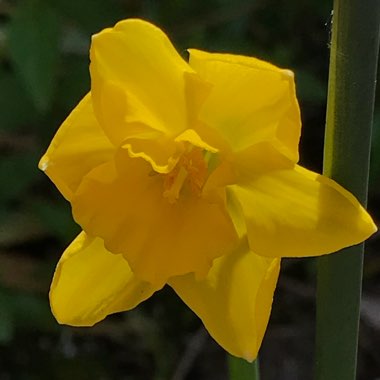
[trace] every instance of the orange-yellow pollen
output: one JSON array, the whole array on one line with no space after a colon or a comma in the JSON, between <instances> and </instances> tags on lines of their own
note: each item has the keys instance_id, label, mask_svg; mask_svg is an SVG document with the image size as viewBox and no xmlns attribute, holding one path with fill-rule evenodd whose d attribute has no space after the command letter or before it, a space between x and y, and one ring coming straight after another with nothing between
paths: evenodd
<instances>
[{"instance_id":1,"label":"orange-yellow pollen","mask_svg":"<svg viewBox=\"0 0 380 380\"><path fill-rule=\"evenodd\" d=\"M165 175L164 184L164 190L163 194L165 198L167 198L170 203L175 203L179 198L182 191L186 192L188 189L193 194L199 196L201 195L202 188L206 181L208 176L208 169L206 161L205 161L202 149L196 147L184 153L174 169L169 173Z\"/></svg>"}]
</instances>

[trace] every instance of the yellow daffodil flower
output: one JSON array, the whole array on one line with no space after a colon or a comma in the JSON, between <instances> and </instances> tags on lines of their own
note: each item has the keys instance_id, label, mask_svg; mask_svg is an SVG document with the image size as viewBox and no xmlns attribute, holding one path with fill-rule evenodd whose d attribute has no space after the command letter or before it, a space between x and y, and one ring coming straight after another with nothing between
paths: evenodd
<instances>
[{"instance_id":1,"label":"yellow daffodil flower","mask_svg":"<svg viewBox=\"0 0 380 380\"><path fill-rule=\"evenodd\" d=\"M189 63L182 59L163 32L148 22L131 18L93 36L91 50L91 89L62 125L40 163L40 168L45 171L72 206L74 218L84 230L65 251L57 267L50 293L52 311L60 323L81 326L93 325L110 314L131 309L168 283L201 319L213 338L230 353L251 361L256 357L267 325L282 257L302 257L326 254L363 241L377 230L371 218L353 196L332 180L297 165L301 124L293 73L255 58L190 50Z\"/></svg>"}]
</instances>

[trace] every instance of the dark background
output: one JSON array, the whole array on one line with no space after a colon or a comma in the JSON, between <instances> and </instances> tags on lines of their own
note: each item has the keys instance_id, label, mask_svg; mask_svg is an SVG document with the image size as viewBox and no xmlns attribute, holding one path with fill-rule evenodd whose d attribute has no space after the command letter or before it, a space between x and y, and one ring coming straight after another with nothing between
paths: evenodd
<instances>
[{"instance_id":1,"label":"dark background","mask_svg":"<svg viewBox=\"0 0 380 380\"><path fill-rule=\"evenodd\" d=\"M303 118L303 134L301 142L301 163L312 170L321 171L327 86L331 1L323 0L250 0L207 0L201 1L181 0L26 0L22 1L0 0L0 317L0 380L27 379L98 379L151 380L227 379L226 355L207 334L194 314L186 308L170 289L165 289L133 311L110 317L93 328L60 327L51 316L47 295L54 268L63 250L79 230L72 220L69 206L47 178L37 170L37 163L60 124L90 87L88 68L88 50L91 35L123 18L139 17L151 20L166 31L179 51L185 56L187 47L257 56L294 71ZM315 316L315 259L302 260L284 260L270 323L261 352L262 380L307 380L312 378ZM359 353L359 380L380 380L380 234L368 241L365 259L364 286ZM376 221L380 219L380 121L378 107L375 117L370 185L369 208Z\"/></svg>"}]
</instances>

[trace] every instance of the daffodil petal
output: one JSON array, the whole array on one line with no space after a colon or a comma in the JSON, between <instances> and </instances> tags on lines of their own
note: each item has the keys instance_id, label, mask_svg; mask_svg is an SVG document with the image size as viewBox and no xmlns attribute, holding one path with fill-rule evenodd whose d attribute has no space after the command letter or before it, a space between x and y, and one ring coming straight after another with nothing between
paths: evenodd
<instances>
[{"instance_id":1,"label":"daffodil petal","mask_svg":"<svg viewBox=\"0 0 380 380\"><path fill-rule=\"evenodd\" d=\"M371 218L355 197L331 179L320 175L294 164L269 148L257 154L252 152L250 160L247 155L237 170L238 175L237 184L228 186L228 193L240 203L243 216L245 219L250 246L257 254L272 257L292 257L315 256L331 253L348 246L357 244L365 240L377 230Z\"/></svg>"},{"instance_id":2,"label":"daffodil petal","mask_svg":"<svg viewBox=\"0 0 380 380\"><path fill-rule=\"evenodd\" d=\"M156 139L165 136L165 128L152 112L148 109L132 94L120 84L109 80L103 81L94 79L92 82L92 94L96 94L93 98L93 104L96 115L105 133L113 144L118 147L128 139L132 138L149 139Z\"/></svg>"},{"instance_id":3,"label":"daffodil petal","mask_svg":"<svg viewBox=\"0 0 380 380\"><path fill-rule=\"evenodd\" d=\"M195 126L198 122L198 116L199 112L205 101L209 95L212 88L212 84L202 79L197 73L193 72L186 72L184 76L185 84L185 91L186 105L188 117L188 126Z\"/></svg>"},{"instance_id":4,"label":"daffodil petal","mask_svg":"<svg viewBox=\"0 0 380 380\"><path fill-rule=\"evenodd\" d=\"M168 173L175 167L184 148L182 144L178 144L176 141L165 138L153 140L129 139L122 145L122 149L126 150L131 158L142 158L151 165L153 171L157 173Z\"/></svg>"},{"instance_id":5,"label":"daffodil petal","mask_svg":"<svg viewBox=\"0 0 380 380\"><path fill-rule=\"evenodd\" d=\"M126 149L129 153L131 157L141 157L148 161L152 166L153 170L162 173L169 172L178 161L178 157L183 149L182 145L166 135L163 127L157 119L141 104L116 83L109 82L105 82L99 97L96 99L102 103L94 109L102 108L102 112L97 116L101 119L101 124L105 133L109 138L115 147Z\"/></svg>"},{"instance_id":6,"label":"daffodil petal","mask_svg":"<svg viewBox=\"0 0 380 380\"><path fill-rule=\"evenodd\" d=\"M115 253L122 253L126 258L134 273L142 279L156 284L165 282L169 277L190 272L207 273L213 259L227 253L237 242L236 232L226 210L219 204L214 204L191 194L181 196L176 203L171 203L163 196L165 176L155 173L145 160L138 158L131 158L126 155L119 164L119 172L113 163L103 165L86 176L72 201L74 217L86 232L104 239L106 248Z\"/></svg>"},{"instance_id":7,"label":"daffodil petal","mask_svg":"<svg viewBox=\"0 0 380 380\"><path fill-rule=\"evenodd\" d=\"M115 149L108 139L99 125L93 111L91 98L91 94L87 94L76 107L69 116L63 123L54 137L47 151L40 161L39 168L45 172L59 189L66 199L70 200L80 183L84 175L90 171L95 167L109 160L114 153Z\"/></svg>"},{"instance_id":8,"label":"daffodil petal","mask_svg":"<svg viewBox=\"0 0 380 380\"><path fill-rule=\"evenodd\" d=\"M176 277L169 280L169 284L189 307L198 315L213 338L230 354L252 361L256 358L269 320L272 302L280 267L280 259L276 259L261 257L250 251L245 240L236 251L215 260L207 276L203 279L197 280L193 274Z\"/></svg>"},{"instance_id":9,"label":"daffodil petal","mask_svg":"<svg viewBox=\"0 0 380 380\"><path fill-rule=\"evenodd\" d=\"M188 142L193 146L199 147L212 153L217 153L218 149L210 145L202 139L196 131L192 129L188 129L183 132L183 133L176 137L175 141L182 142Z\"/></svg>"},{"instance_id":10,"label":"daffodil petal","mask_svg":"<svg viewBox=\"0 0 380 380\"><path fill-rule=\"evenodd\" d=\"M149 297L158 289L146 282L138 280L132 272L127 262L122 255L114 255L106 250L101 239L87 236L83 231L71 244L66 250L57 265L50 291L50 301L53 314L59 323L77 326L91 326L100 321L110 314L131 309Z\"/></svg>"},{"instance_id":11,"label":"daffodil petal","mask_svg":"<svg viewBox=\"0 0 380 380\"><path fill-rule=\"evenodd\" d=\"M301 128L300 113L295 93L294 76L291 71L282 69L263 61L253 58L235 55L211 53L190 49L190 64L203 80L212 84L212 88L201 109L199 117L202 121L218 130L230 144L233 150L238 151L246 148L256 143L266 141L277 141L282 144L283 151L294 162L298 162L298 146Z\"/></svg>"},{"instance_id":12,"label":"daffodil petal","mask_svg":"<svg viewBox=\"0 0 380 380\"><path fill-rule=\"evenodd\" d=\"M128 93L134 104L138 104L146 110L158 121L160 126L166 128L165 132L168 136L177 134L186 128L187 118L184 73L193 71L187 63L178 54L165 34L157 27L145 21L136 19L130 19L119 22L112 28L108 28L93 36L91 48L91 67L92 91L96 106L100 105L99 113L108 112L106 107L101 107L102 101L102 91L105 82L109 81L117 84ZM100 119L106 119L108 115L103 115Z\"/></svg>"}]
</instances>

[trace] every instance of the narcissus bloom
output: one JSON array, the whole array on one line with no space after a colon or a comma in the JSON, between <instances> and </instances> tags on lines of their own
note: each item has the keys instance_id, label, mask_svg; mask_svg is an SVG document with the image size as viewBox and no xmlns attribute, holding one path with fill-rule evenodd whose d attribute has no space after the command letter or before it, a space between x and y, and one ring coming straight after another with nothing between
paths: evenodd
<instances>
[{"instance_id":1,"label":"narcissus bloom","mask_svg":"<svg viewBox=\"0 0 380 380\"><path fill-rule=\"evenodd\" d=\"M93 325L112 313L129 310L168 284L201 319L213 338L231 354L250 360L256 358L268 321L281 257L302 257L326 254L363 241L377 229L371 218L354 197L335 182L297 165L301 124L293 73L255 58L190 50L189 63L182 59L163 32L148 22L131 18L93 36L91 50L91 89L62 125L40 163L40 168L45 171L72 206L74 218L84 230L65 251L57 267L50 293L52 311L60 323L82 326Z\"/></svg>"}]
</instances>

